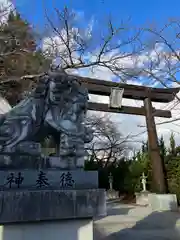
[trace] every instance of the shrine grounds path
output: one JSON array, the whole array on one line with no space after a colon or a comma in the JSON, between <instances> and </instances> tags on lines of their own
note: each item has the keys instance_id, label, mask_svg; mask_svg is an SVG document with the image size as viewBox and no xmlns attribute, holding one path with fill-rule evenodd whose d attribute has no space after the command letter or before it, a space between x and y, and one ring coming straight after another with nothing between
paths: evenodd
<instances>
[{"instance_id":1,"label":"shrine grounds path","mask_svg":"<svg viewBox=\"0 0 180 240\"><path fill-rule=\"evenodd\" d=\"M106 217L95 219L94 224L94 240L157 240L175 240L180 239L180 212L152 212L149 207L142 207L134 205L126 204L122 204L115 200L107 203L107 210L108 214Z\"/></svg>"}]
</instances>

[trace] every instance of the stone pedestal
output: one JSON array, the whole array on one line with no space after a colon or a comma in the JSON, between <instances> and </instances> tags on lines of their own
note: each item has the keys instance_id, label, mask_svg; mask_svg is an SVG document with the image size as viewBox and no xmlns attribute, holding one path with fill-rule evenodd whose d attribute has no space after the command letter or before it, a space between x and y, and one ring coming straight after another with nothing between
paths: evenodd
<instances>
[{"instance_id":1,"label":"stone pedestal","mask_svg":"<svg viewBox=\"0 0 180 240\"><path fill-rule=\"evenodd\" d=\"M5 190L13 190L22 189L35 190L39 189L43 190L48 189L90 189L98 188L98 171L69 170L63 170L65 171L54 169L42 169L38 170L16 170L0 171L0 190L4 191Z\"/></svg>"},{"instance_id":2,"label":"stone pedestal","mask_svg":"<svg viewBox=\"0 0 180 240\"><path fill-rule=\"evenodd\" d=\"M92 219L83 219L79 220L70 220L58 222L43 222L32 224L34 223L15 225L17 224L10 225L6 225L0 226L0 240L39 240L62 240L92 240L93 238L93 226Z\"/></svg>"},{"instance_id":3,"label":"stone pedestal","mask_svg":"<svg viewBox=\"0 0 180 240\"><path fill-rule=\"evenodd\" d=\"M145 206L149 205L149 192L147 191L143 191L139 193L135 193L136 199L136 204L139 205Z\"/></svg>"},{"instance_id":4,"label":"stone pedestal","mask_svg":"<svg viewBox=\"0 0 180 240\"><path fill-rule=\"evenodd\" d=\"M116 199L120 198L119 197L119 196L118 192L112 189L110 189L106 192L106 196L107 200Z\"/></svg>"},{"instance_id":5,"label":"stone pedestal","mask_svg":"<svg viewBox=\"0 0 180 240\"><path fill-rule=\"evenodd\" d=\"M177 198L175 194L159 194L151 193L153 194L149 194L149 204L153 211L177 211L178 209Z\"/></svg>"},{"instance_id":6,"label":"stone pedestal","mask_svg":"<svg viewBox=\"0 0 180 240\"><path fill-rule=\"evenodd\" d=\"M0 212L1 210L0 219L0 235L2 240L17 239L17 240L42 239L49 240L53 239L64 240L81 240L85 239L89 240L93 240L93 227L92 223L93 217L106 215L106 210L105 191L101 189L87 189L85 190L59 190L19 191L10 191L0 192Z\"/></svg>"},{"instance_id":7,"label":"stone pedestal","mask_svg":"<svg viewBox=\"0 0 180 240\"><path fill-rule=\"evenodd\" d=\"M0 240L7 240L11 239L18 240L40 239L49 240L93 240L93 217L102 216L106 215L106 195L105 190L96 188L98 187L98 181L97 172L86 172L81 170L73 171L69 171L49 170L45 171L41 170L37 171L28 170L17 171L0 171Z\"/></svg>"}]
</instances>

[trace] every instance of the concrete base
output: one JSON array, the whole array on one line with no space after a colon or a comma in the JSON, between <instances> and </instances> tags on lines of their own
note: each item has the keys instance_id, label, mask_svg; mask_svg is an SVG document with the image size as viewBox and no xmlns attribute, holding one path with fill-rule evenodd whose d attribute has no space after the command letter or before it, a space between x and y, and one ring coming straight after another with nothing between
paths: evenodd
<instances>
[{"instance_id":1,"label":"concrete base","mask_svg":"<svg viewBox=\"0 0 180 240\"><path fill-rule=\"evenodd\" d=\"M106 196L107 200L114 199L120 198L119 197L119 195L117 191L113 190L109 190L106 192Z\"/></svg>"},{"instance_id":2,"label":"concrete base","mask_svg":"<svg viewBox=\"0 0 180 240\"><path fill-rule=\"evenodd\" d=\"M9 239L18 240L42 240L40 239L47 240L85 240L83 239L89 240L93 240L93 224L91 219L82 219L80 220L71 220L55 222L43 222L32 224L20 224L8 225L0 226L0 240L11 240Z\"/></svg>"},{"instance_id":3,"label":"concrete base","mask_svg":"<svg viewBox=\"0 0 180 240\"><path fill-rule=\"evenodd\" d=\"M41 190L31 191L25 190L13 191L15 190L7 191L0 191L0 240L8 240L12 239L17 240L59 240L93 240L93 224L92 222L94 217L106 215L106 207L105 190L101 189L71 190Z\"/></svg>"},{"instance_id":4,"label":"concrete base","mask_svg":"<svg viewBox=\"0 0 180 240\"><path fill-rule=\"evenodd\" d=\"M136 199L136 204L138 205L145 206L149 205L149 192L147 191L143 191L139 193L135 193Z\"/></svg>"},{"instance_id":5,"label":"concrete base","mask_svg":"<svg viewBox=\"0 0 180 240\"><path fill-rule=\"evenodd\" d=\"M148 195L150 207L151 207L153 211L177 211L178 209L177 198L175 194L155 194L153 193Z\"/></svg>"}]
</instances>

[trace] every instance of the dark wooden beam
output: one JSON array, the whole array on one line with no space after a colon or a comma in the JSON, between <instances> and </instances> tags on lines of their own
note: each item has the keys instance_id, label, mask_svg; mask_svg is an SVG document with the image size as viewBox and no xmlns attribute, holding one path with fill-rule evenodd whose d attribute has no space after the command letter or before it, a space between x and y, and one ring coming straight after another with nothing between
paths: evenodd
<instances>
[{"instance_id":1,"label":"dark wooden beam","mask_svg":"<svg viewBox=\"0 0 180 240\"><path fill-rule=\"evenodd\" d=\"M78 78L82 83L88 90L90 94L102 95L106 96L110 96L111 92L111 88L114 87L124 88L124 91L123 98L127 98L131 99L142 100L146 99L147 97L152 100L150 101L157 102L163 102L165 103L170 102L174 99L176 94L178 93L180 89L178 88L169 88L165 89L159 88L153 88L142 86L125 84L107 81L95 79L84 77L79 77L78 75Z\"/></svg>"},{"instance_id":2,"label":"dark wooden beam","mask_svg":"<svg viewBox=\"0 0 180 240\"><path fill-rule=\"evenodd\" d=\"M120 113L134 115L139 115L144 116L146 115L145 108L143 107L138 107L124 106L120 109L109 108L108 104L99 103L89 102L88 105L88 110L98 111L107 112ZM171 112L166 110L153 109L153 116L158 117L171 118Z\"/></svg>"},{"instance_id":3,"label":"dark wooden beam","mask_svg":"<svg viewBox=\"0 0 180 240\"><path fill-rule=\"evenodd\" d=\"M153 187L153 192L156 193L166 193L167 189L166 190L166 185L164 171L164 166L163 159L161 159L160 149L158 145L158 139L155 122L154 119L153 109L151 100L147 98L147 99L144 100L144 106L146 113L146 119L148 138L148 147L149 155L152 167Z\"/></svg>"}]
</instances>

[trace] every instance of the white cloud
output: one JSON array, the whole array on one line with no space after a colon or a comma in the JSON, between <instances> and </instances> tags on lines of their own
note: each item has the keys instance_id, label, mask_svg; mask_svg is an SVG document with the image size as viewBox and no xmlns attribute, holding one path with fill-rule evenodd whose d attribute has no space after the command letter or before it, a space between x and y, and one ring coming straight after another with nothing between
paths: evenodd
<instances>
[{"instance_id":1,"label":"white cloud","mask_svg":"<svg viewBox=\"0 0 180 240\"><path fill-rule=\"evenodd\" d=\"M69 56L68 50L64 42L67 42L67 38L69 37L69 47L73 52L74 48L74 45L75 43L73 38L74 36L79 34L77 28L71 28L73 29L69 30L69 36L67 36L67 34L65 30L61 30L59 35L52 35L54 36L44 38L43 41L42 45L43 51L49 55L51 55L55 58L62 56L69 64L69 60L68 56ZM76 51L74 56L74 54L71 56L75 58L73 59L76 59ZM62 65L65 64L63 61Z\"/></svg>"},{"instance_id":2,"label":"white cloud","mask_svg":"<svg viewBox=\"0 0 180 240\"><path fill-rule=\"evenodd\" d=\"M118 55L122 57L114 62L120 67L128 69L132 72L136 73L145 68L147 70L149 69L149 65L153 63L153 73L158 76L166 77L167 73L166 70L167 64L165 60L167 54L164 49L164 44L155 44L154 48L136 55L124 57L117 50L103 56L103 60L106 60L115 57ZM133 116L122 114L112 114L112 118L116 121L120 129L124 135L137 135L137 137L133 138L136 146L140 147L139 142L140 141L147 139L147 133L145 127L138 127L141 126L146 126L145 117L141 116ZM86 76L110 81L113 79L113 74L109 69L98 66L94 66L96 67L76 70L72 73L77 74L82 76ZM173 131L177 140L177 143L180 144L180 120L174 124L174 122L160 125L156 125L159 138L162 134L167 144L168 142L171 131ZM62 54L66 55L66 50L61 40L58 36L54 36L53 39L48 38L44 39L43 45L45 50L56 51L55 54ZM176 108L173 107L176 102L176 99L171 103L167 104L153 103L153 106L158 109L162 109L171 110L172 106L172 120L173 119L179 116L180 118L180 103L177 104ZM131 84L140 85L147 84L151 86L152 87L156 87L159 83L153 79L149 79L148 84L146 79L150 76L144 73L138 78L142 81L129 80L127 77L127 83ZM134 106L141 106L144 104L140 101L133 100L127 99L123 99L123 105ZM84 59L89 62L93 62L96 58L97 52L85 53ZM109 101L108 97L98 96L90 96L90 100L106 103ZM160 118L156 118L155 120L157 124L163 121L167 121L167 119ZM174 64L178 61L170 56L169 60ZM59 47L48 48L52 43ZM75 52L73 56L76 60L79 53ZM77 32L79 34L78 30L74 29L73 31ZM92 32L92 24L90 28ZM74 43L72 40L72 47Z\"/></svg>"}]
</instances>

